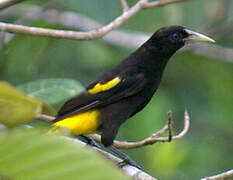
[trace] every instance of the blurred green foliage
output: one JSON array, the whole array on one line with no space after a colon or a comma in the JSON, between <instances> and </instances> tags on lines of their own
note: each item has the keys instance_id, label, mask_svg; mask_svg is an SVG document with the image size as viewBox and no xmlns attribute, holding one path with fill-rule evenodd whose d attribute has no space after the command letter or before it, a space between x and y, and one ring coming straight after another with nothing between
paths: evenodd
<instances>
[{"instance_id":1,"label":"blurred green foliage","mask_svg":"<svg viewBox=\"0 0 233 180\"><path fill-rule=\"evenodd\" d=\"M19 88L20 89L29 95L37 98L58 109L61 105L65 103L66 100L81 93L84 89L84 88L78 81L66 79L60 79L56 78L58 79L43 79L35 81L34 81L20 85Z\"/></svg>"},{"instance_id":2,"label":"blurred green foliage","mask_svg":"<svg viewBox=\"0 0 233 180\"><path fill-rule=\"evenodd\" d=\"M111 179L118 180L120 179L125 180L130 179L125 175L111 163L105 159L104 159L97 153L89 149L81 147L75 140L60 136L56 136L46 135L44 130L26 129L24 128L10 133L6 132L0 132L0 145L1 147L0 152L1 156L0 161L0 179L29 180L67 180L65 179L74 180L80 179L87 180L97 179L95 180Z\"/></svg>"},{"instance_id":3,"label":"blurred green foliage","mask_svg":"<svg viewBox=\"0 0 233 180\"><path fill-rule=\"evenodd\" d=\"M27 124L31 122L40 114L55 115L55 110L38 99L36 99L27 95L15 88L10 85L9 83L5 82L0 82L0 113L1 114L0 119L0 123L4 124L6 127L10 128L14 128L18 126L23 124Z\"/></svg>"},{"instance_id":4,"label":"blurred green foliage","mask_svg":"<svg viewBox=\"0 0 233 180\"><path fill-rule=\"evenodd\" d=\"M123 125L119 132L118 139L132 141L139 140L150 135L157 130L163 127L167 119L166 112L171 109L173 113L175 132L178 133L183 127L183 117L184 109L187 108L191 117L191 128L187 135L182 139L169 143L159 144L131 150L125 150L131 157L149 173L160 179L172 180L177 179L185 180L196 179L224 171L233 167L233 160L232 151L233 147L232 136L233 128L232 124L233 116L232 110L233 104L233 64L217 59L195 55L190 52L178 52L173 57L166 68L162 82L156 94L145 109ZM113 46L97 40L91 41L74 41L22 35L17 35L0 51L0 79L7 81L15 85L20 85L43 79L58 78L76 80L85 86L94 80L105 71L118 63L134 50ZM196 0L188 2L142 11L124 24L121 28L146 32L152 34L158 27L176 24L183 25L199 32L212 30L219 27L225 22L232 20L233 16L233 2L229 0ZM104 25L122 12L119 1L99 0L64 0L55 2L54 7L62 10L70 10L84 14L98 21ZM218 45L227 46L233 48L233 32L228 32L217 40ZM44 21L32 23L37 26L50 26ZM36 2L26 2L26 4L33 4ZM55 96L52 92L48 97ZM47 98L41 98L47 103ZM53 108L58 108L56 102ZM10 22L15 22L11 18Z\"/></svg>"}]
</instances>

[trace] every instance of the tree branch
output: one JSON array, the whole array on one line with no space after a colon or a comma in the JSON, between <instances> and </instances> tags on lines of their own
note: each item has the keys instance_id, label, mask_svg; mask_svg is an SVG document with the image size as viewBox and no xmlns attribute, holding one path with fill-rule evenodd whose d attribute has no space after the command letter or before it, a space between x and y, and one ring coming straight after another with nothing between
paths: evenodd
<instances>
[{"instance_id":1,"label":"tree branch","mask_svg":"<svg viewBox=\"0 0 233 180\"><path fill-rule=\"evenodd\" d=\"M126 175L130 176L134 180L158 180L145 172L137 168L130 165L126 165L122 167L122 169ZM79 144L81 144L82 147L87 147L93 149L95 151L96 151L111 161L116 164L122 161L122 160L115 156L109 153L98 148L92 146L88 146L83 142L79 140L71 138L68 138L69 140L74 141Z\"/></svg>"},{"instance_id":2,"label":"tree branch","mask_svg":"<svg viewBox=\"0 0 233 180\"><path fill-rule=\"evenodd\" d=\"M66 39L81 40L86 40L97 39L103 37L103 36L121 25L141 10L144 9L155 7L164 6L172 3L176 3L181 2L187 0L166 0L156 1L156 4L146 7L147 3L149 3L148 0L139 0L134 6L130 8L121 15L107 25L100 28L99 29L91 30L87 32L65 31L67 30L57 30L45 28L33 27L28 26L11 24L7 23L0 22L0 30L12 33L26 34L29 35L42 36L60 38Z\"/></svg>"},{"instance_id":3,"label":"tree branch","mask_svg":"<svg viewBox=\"0 0 233 180\"><path fill-rule=\"evenodd\" d=\"M9 18L22 17L23 14L24 16L24 23L26 22L28 24L34 21L40 20L44 20L48 23L54 25L58 25L63 26L67 28L72 28L79 29L83 31L89 31L92 29L98 28L102 26L101 24L90 18L81 14L76 13L67 11L65 12L60 12L54 9L44 10L42 8L35 6L26 6L28 7L23 7L11 8L6 11L0 12L0 16L2 17ZM121 46L129 48L135 48L137 47L145 41L149 36L140 32L124 31L112 31L101 38L103 39L103 40L110 44ZM6 43L11 39L7 37L6 37ZM27 12L25 15L25 8ZM9 32L8 35L9 37Z\"/></svg>"},{"instance_id":4,"label":"tree branch","mask_svg":"<svg viewBox=\"0 0 233 180\"><path fill-rule=\"evenodd\" d=\"M230 170L225 172L217 175L203 178L200 180L223 180L233 177L233 169Z\"/></svg>"},{"instance_id":5,"label":"tree branch","mask_svg":"<svg viewBox=\"0 0 233 180\"><path fill-rule=\"evenodd\" d=\"M42 20L46 20L49 24L59 25L70 28L75 28L80 29L84 31L88 31L95 28L101 27L101 24L92 19L85 16L81 14L70 12L59 12L53 9L43 11L41 8L34 6L26 7L20 8L20 7L15 8L11 8L6 11L0 13L1 17L11 17L9 18L19 17L25 14L25 8L27 12L25 16L27 20L26 22L30 23L31 21ZM105 35L105 36L101 39L110 44L128 48L137 48L149 38L149 34L143 33L144 32L127 31L115 30ZM204 43L206 44L195 44L185 49L190 51L195 54L209 57L229 62L233 62L233 49L212 44L211 45ZM225 22L220 28L221 30L224 29L224 32L232 31L232 25L233 21L230 20ZM215 34L216 37L223 34L219 34L219 30L215 28L214 32L209 32L206 34ZM6 34L5 39L7 43L13 35Z\"/></svg>"},{"instance_id":6,"label":"tree branch","mask_svg":"<svg viewBox=\"0 0 233 180\"><path fill-rule=\"evenodd\" d=\"M171 110L168 114L168 123L160 130L153 134L152 135L152 136L146 138L140 141L135 142L119 141L114 140L114 145L116 148L123 149L127 149L138 148L147 145L151 145L158 142L169 142L172 140L179 139L181 138L188 132L190 124L190 118L187 111L185 111L184 116L184 127L183 129L178 135L172 136L172 117ZM89 136L93 137L92 138L99 142L101 142L101 136L97 134L93 134ZM168 131L169 132L169 136L167 137L161 137L163 134Z\"/></svg>"},{"instance_id":7,"label":"tree branch","mask_svg":"<svg viewBox=\"0 0 233 180\"><path fill-rule=\"evenodd\" d=\"M222 60L228 62L233 62L233 48L222 47L218 45L208 44L195 43L185 49L188 50L195 54L199 55L206 56L216 59Z\"/></svg>"},{"instance_id":8,"label":"tree branch","mask_svg":"<svg viewBox=\"0 0 233 180\"><path fill-rule=\"evenodd\" d=\"M0 3L0 10L3 9L4 9L11 6L21 2L26 0L1 0Z\"/></svg>"}]
</instances>

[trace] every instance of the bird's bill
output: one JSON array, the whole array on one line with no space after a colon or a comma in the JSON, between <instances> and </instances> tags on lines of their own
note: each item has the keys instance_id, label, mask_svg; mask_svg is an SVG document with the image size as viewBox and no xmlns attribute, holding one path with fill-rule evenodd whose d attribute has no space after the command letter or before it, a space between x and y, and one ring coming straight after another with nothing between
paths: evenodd
<instances>
[{"instance_id":1,"label":"bird's bill","mask_svg":"<svg viewBox=\"0 0 233 180\"><path fill-rule=\"evenodd\" d=\"M184 40L193 41L201 41L210 42L214 43L216 41L211 38L205 35L192 31L188 29L185 29L185 31L190 35Z\"/></svg>"}]
</instances>

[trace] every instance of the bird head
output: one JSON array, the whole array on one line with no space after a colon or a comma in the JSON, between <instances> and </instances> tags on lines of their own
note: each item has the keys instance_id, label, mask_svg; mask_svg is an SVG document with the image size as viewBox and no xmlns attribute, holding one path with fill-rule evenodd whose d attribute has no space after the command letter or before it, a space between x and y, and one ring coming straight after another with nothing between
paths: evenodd
<instances>
[{"instance_id":1,"label":"bird head","mask_svg":"<svg viewBox=\"0 0 233 180\"><path fill-rule=\"evenodd\" d=\"M190 30L184 27L180 26L167 26L169 27L164 27L155 32L153 36L150 39L151 45L159 52L163 54L171 55L179 49L183 47L185 44L195 42L202 41L211 42L215 42L214 40L207 36Z\"/></svg>"}]
</instances>

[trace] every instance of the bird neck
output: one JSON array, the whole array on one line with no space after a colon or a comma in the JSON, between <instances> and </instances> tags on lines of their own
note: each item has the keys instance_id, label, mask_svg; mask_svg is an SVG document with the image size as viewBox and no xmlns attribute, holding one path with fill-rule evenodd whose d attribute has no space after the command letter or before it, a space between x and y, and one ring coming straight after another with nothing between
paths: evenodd
<instances>
[{"instance_id":1,"label":"bird neck","mask_svg":"<svg viewBox=\"0 0 233 180\"><path fill-rule=\"evenodd\" d=\"M147 44L146 42L144 45L143 45L137 50L129 56L128 60L132 62L129 63L135 64L145 69L151 73L153 73L150 75L162 75L163 72L166 66L168 61L170 58L174 53L170 54L164 54L160 52L157 48Z\"/></svg>"}]
</instances>

